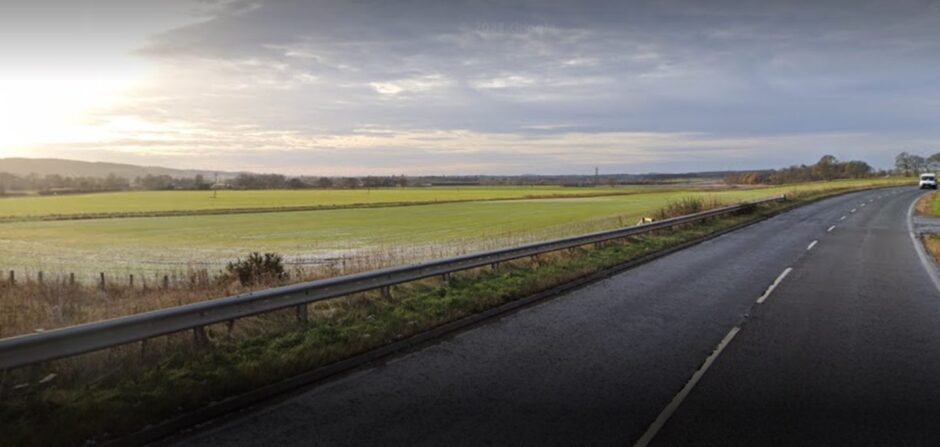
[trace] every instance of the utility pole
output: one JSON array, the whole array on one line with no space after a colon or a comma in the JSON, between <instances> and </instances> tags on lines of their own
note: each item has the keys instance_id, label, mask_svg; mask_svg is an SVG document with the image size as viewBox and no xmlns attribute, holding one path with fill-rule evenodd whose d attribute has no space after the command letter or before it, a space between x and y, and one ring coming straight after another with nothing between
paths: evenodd
<instances>
[{"instance_id":1,"label":"utility pole","mask_svg":"<svg viewBox=\"0 0 940 447\"><path fill-rule=\"evenodd\" d=\"M595 187L599 185L599 167L595 167L594 181L594 185Z\"/></svg>"}]
</instances>

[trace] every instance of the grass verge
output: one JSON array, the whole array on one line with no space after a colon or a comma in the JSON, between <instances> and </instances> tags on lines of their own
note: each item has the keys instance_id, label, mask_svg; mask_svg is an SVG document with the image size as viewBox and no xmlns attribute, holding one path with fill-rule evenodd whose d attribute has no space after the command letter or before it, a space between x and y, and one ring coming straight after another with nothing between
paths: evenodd
<instances>
[{"instance_id":1,"label":"grass verge","mask_svg":"<svg viewBox=\"0 0 940 447\"><path fill-rule=\"evenodd\" d=\"M454 275L448 283L427 280L396 287L390 299L375 293L358 294L309 306L310 321L298 323L289 311L238 321L238 330L222 325L209 328L210 344L194 345L185 333L148 343L146 351L137 344L32 368L4 373L0 387L0 441L5 445L70 445L113 439L233 396L363 353L448 323L555 287L602 270L745 223L785 209L846 191L830 191L795 195L789 203L768 207L755 207L751 211L593 247L554 253L504 264L499 270L479 269Z\"/></svg>"},{"instance_id":2,"label":"grass verge","mask_svg":"<svg viewBox=\"0 0 940 447\"><path fill-rule=\"evenodd\" d=\"M920 237L927 251L938 264L940 264L940 235L936 234L925 234Z\"/></svg>"},{"instance_id":3,"label":"grass verge","mask_svg":"<svg viewBox=\"0 0 940 447\"><path fill-rule=\"evenodd\" d=\"M940 201L936 201L937 193L933 192L925 195L919 199L915 206L915 210L918 215L930 217L940 217Z\"/></svg>"}]
</instances>

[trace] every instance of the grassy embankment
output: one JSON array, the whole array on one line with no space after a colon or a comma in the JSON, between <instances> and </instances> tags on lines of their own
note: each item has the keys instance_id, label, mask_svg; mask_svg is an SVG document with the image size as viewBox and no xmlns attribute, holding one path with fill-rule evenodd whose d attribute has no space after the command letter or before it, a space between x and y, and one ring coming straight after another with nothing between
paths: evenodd
<instances>
[{"instance_id":1,"label":"grassy embankment","mask_svg":"<svg viewBox=\"0 0 940 447\"><path fill-rule=\"evenodd\" d=\"M187 333L150 342L143 357L137 345L50 364L30 371L14 371L5 378L0 415L0 432L6 445L75 445L104 435L118 436L228 397L373 349L446 323L532 294L648 254L752 220L785 207L795 206L845 189L827 190L803 190L792 193L789 203L754 209L751 213L735 215L605 245L545 255L535 259L507 263L498 270L480 269L455 275L449 283L429 280L396 287L392 299L384 299L377 293L360 294L310 306L310 319L306 324L294 321L290 311L238 322L234 330L223 325L209 329L212 342L206 346L192 346ZM672 207L671 213L689 212L688 206L702 201L690 200L684 206ZM35 381L51 372L59 375L42 386ZM15 384L29 383L26 388L14 389Z\"/></svg>"},{"instance_id":2,"label":"grassy embankment","mask_svg":"<svg viewBox=\"0 0 940 447\"><path fill-rule=\"evenodd\" d=\"M915 206L917 214L928 217L936 217L940 218L940 201L936 192L924 195ZM928 253L930 253L936 262L940 263L940 234L922 234L921 239Z\"/></svg>"}]
</instances>

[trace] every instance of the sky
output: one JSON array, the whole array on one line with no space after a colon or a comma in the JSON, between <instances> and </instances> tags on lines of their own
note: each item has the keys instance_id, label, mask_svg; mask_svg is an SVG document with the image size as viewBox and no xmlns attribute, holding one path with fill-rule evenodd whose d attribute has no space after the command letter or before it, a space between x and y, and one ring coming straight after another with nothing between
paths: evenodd
<instances>
[{"instance_id":1,"label":"sky","mask_svg":"<svg viewBox=\"0 0 940 447\"><path fill-rule=\"evenodd\" d=\"M51 157L218 170L245 170L300 175L557 174L670 172L770 168L813 162L826 153L889 168L900 150L926 154L940 151L940 0L846 1L515 1L347 0L343 1L35 0L0 4L0 156Z\"/></svg>"}]
</instances>

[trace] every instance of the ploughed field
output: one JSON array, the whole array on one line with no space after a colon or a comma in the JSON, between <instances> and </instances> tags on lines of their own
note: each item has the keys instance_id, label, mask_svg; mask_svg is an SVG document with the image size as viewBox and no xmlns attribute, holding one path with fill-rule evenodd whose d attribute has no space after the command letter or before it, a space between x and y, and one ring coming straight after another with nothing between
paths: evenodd
<instances>
[{"instance_id":1,"label":"ploughed field","mask_svg":"<svg viewBox=\"0 0 940 447\"><path fill-rule=\"evenodd\" d=\"M34 276L39 270L49 275L75 273L79 279L90 280L98 273L160 275L196 269L219 270L229 261L254 251L281 253L292 266L326 266L340 272L399 264L632 225L671 202L687 197L702 197L728 204L778 195L790 191L856 187L893 180L866 179L751 189L731 189L667 187L568 188L556 187L471 187L380 189L375 190L235 191L203 192L140 192L50 197L0 199L0 217L16 219L0 223L0 268ZM127 213L189 212L221 209L218 214L130 217ZM41 216L103 214L111 217L75 220L37 220ZM282 212L269 212L273 209L321 206L341 208ZM223 210L253 209L258 211L231 213ZM367 203L370 207L347 207Z\"/></svg>"}]
</instances>

